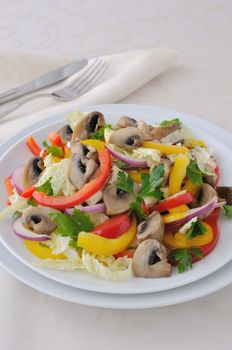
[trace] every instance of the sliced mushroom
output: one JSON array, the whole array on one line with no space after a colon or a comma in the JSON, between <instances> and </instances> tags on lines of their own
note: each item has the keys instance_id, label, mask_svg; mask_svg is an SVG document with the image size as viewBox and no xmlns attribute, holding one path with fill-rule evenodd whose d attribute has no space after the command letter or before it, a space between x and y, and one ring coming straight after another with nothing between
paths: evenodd
<instances>
[{"instance_id":1,"label":"sliced mushroom","mask_svg":"<svg viewBox=\"0 0 232 350\"><path fill-rule=\"evenodd\" d=\"M167 252L165 247L161 243L156 240L152 239L147 239L140 244L136 250L133 259L132 265L135 276L149 278L153 278L166 277L170 276L171 272L171 265L167 261Z\"/></svg>"},{"instance_id":2,"label":"sliced mushroom","mask_svg":"<svg viewBox=\"0 0 232 350\"><path fill-rule=\"evenodd\" d=\"M30 207L25 210L22 216L22 223L32 230L36 233L41 234L49 234L53 232L56 228L57 227L56 225L49 216L49 214L54 212L58 212L58 211L52 208L45 207L39 206L32 206L34 207Z\"/></svg>"},{"instance_id":3,"label":"sliced mushroom","mask_svg":"<svg viewBox=\"0 0 232 350\"><path fill-rule=\"evenodd\" d=\"M142 140L147 141L149 141L153 139L153 136L152 136L150 127L143 121L139 121L138 124L138 129L140 130L141 134L141 136Z\"/></svg>"},{"instance_id":4,"label":"sliced mushroom","mask_svg":"<svg viewBox=\"0 0 232 350\"><path fill-rule=\"evenodd\" d=\"M180 125L176 123L173 123L163 126L158 125L158 126L153 127L153 130L152 128L151 132L153 139L157 139L159 140L165 137L171 133L179 129L180 127Z\"/></svg>"},{"instance_id":5,"label":"sliced mushroom","mask_svg":"<svg viewBox=\"0 0 232 350\"><path fill-rule=\"evenodd\" d=\"M169 179L170 174L172 167L172 162L168 159L161 158L161 159L160 163L164 165L164 178L161 186L165 186L167 183Z\"/></svg>"},{"instance_id":6,"label":"sliced mushroom","mask_svg":"<svg viewBox=\"0 0 232 350\"><path fill-rule=\"evenodd\" d=\"M224 186L217 186L217 190L216 188L218 194L220 198L224 199L228 205L232 205L232 187Z\"/></svg>"},{"instance_id":7,"label":"sliced mushroom","mask_svg":"<svg viewBox=\"0 0 232 350\"><path fill-rule=\"evenodd\" d=\"M137 228L137 240L141 242L147 239L156 239L157 241L161 241L163 237L164 231L164 223L162 217L159 212L153 212L148 218L148 219L140 223Z\"/></svg>"},{"instance_id":8,"label":"sliced mushroom","mask_svg":"<svg viewBox=\"0 0 232 350\"><path fill-rule=\"evenodd\" d=\"M77 154L82 155L80 156L85 156L86 158L91 159L97 160L97 156L98 157L96 149L90 146L85 145L83 144L79 141L75 142L71 142L70 147L71 153L72 155L76 153Z\"/></svg>"},{"instance_id":9,"label":"sliced mushroom","mask_svg":"<svg viewBox=\"0 0 232 350\"><path fill-rule=\"evenodd\" d=\"M109 139L109 143L115 144L116 146L130 150L131 150L142 145L141 132L135 127L130 126L128 127L122 128L114 131L110 137Z\"/></svg>"},{"instance_id":10,"label":"sliced mushroom","mask_svg":"<svg viewBox=\"0 0 232 350\"><path fill-rule=\"evenodd\" d=\"M128 210L130 205L130 203L133 199L132 195L122 190L117 188L115 183L111 184L108 184L103 191L103 200L106 207L106 214L109 215L114 215L122 213Z\"/></svg>"},{"instance_id":11,"label":"sliced mushroom","mask_svg":"<svg viewBox=\"0 0 232 350\"><path fill-rule=\"evenodd\" d=\"M119 120L115 127L115 129L126 128L124 127L133 126L137 126L137 121L134 119L127 116L121 116Z\"/></svg>"},{"instance_id":12,"label":"sliced mushroom","mask_svg":"<svg viewBox=\"0 0 232 350\"><path fill-rule=\"evenodd\" d=\"M73 131L69 125L67 123L66 125L62 127L62 128L57 131L57 132L60 136L62 140L62 141L65 145L68 141L71 141L72 137Z\"/></svg>"},{"instance_id":13,"label":"sliced mushroom","mask_svg":"<svg viewBox=\"0 0 232 350\"><path fill-rule=\"evenodd\" d=\"M82 139L89 138L94 132L98 131L101 127L105 125L105 120L103 114L99 112L91 112L84 117L80 119L80 120L73 131L72 139L73 141L77 141L78 139Z\"/></svg>"},{"instance_id":14,"label":"sliced mushroom","mask_svg":"<svg viewBox=\"0 0 232 350\"><path fill-rule=\"evenodd\" d=\"M212 200L214 196L218 197L216 190L211 186L209 184L203 183L198 189L194 199L190 204L190 206L194 208L196 207L200 207L206 204Z\"/></svg>"},{"instance_id":15,"label":"sliced mushroom","mask_svg":"<svg viewBox=\"0 0 232 350\"><path fill-rule=\"evenodd\" d=\"M98 166L96 162L92 159L89 159L78 154L74 154L71 159L70 163L69 172L69 176L70 180L74 186L78 189L80 189L89 179L94 173L96 170Z\"/></svg>"},{"instance_id":16,"label":"sliced mushroom","mask_svg":"<svg viewBox=\"0 0 232 350\"><path fill-rule=\"evenodd\" d=\"M215 175L204 175L203 178L203 182L208 184L213 187L215 187L217 178Z\"/></svg>"},{"instance_id":17,"label":"sliced mushroom","mask_svg":"<svg viewBox=\"0 0 232 350\"><path fill-rule=\"evenodd\" d=\"M23 183L24 189L33 185L38 181L41 174L44 169L44 162L42 157L34 157L29 160L24 169L23 178Z\"/></svg>"}]
</instances>

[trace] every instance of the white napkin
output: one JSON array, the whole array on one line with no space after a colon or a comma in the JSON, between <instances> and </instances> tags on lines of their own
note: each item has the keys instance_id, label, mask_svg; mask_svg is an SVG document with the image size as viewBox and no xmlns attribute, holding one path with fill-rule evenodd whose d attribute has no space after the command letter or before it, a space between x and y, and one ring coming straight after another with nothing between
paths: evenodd
<instances>
[{"instance_id":1,"label":"white napkin","mask_svg":"<svg viewBox=\"0 0 232 350\"><path fill-rule=\"evenodd\" d=\"M59 113L77 109L85 105L114 103L119 101L148 82L175 63L178 55L177 51L165 48L152 48L148 49L127 52L102 57L109 65L106 71L102 77L92 89L80 97L70 102L59 102L53 99L43 98L26 104L3 120L0 120L0 142L37 120ZM46 72L75 60L76 58L68 58L42 57L34 55L5 52L0 52L0 92L3 92L11 88L31 80ZM68 79L64 82L38 92L51 92L59 87L68 83ZM7 108L5 103L1 108Z\"/></svg>"}]
</instances>

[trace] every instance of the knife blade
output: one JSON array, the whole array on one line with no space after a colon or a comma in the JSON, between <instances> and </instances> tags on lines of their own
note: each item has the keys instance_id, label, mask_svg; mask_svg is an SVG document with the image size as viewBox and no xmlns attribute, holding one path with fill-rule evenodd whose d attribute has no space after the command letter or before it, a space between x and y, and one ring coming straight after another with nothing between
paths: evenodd
<instances>
[{"instance_id":1,"label":"knife blade","mask_svg":"<svg viewBox=\"0 0 232 350\"><path fill-rule=\"evenodd\" d=\"M13 88L1 94L0 95L0 104L2 104L9 101L22 96L28 93L30 93L49 86L59 82L63 80L82 69L88 62L88 59L83 59L76 61L51 71L33 80L15 88Z\"/></svg>"}]
</instances>

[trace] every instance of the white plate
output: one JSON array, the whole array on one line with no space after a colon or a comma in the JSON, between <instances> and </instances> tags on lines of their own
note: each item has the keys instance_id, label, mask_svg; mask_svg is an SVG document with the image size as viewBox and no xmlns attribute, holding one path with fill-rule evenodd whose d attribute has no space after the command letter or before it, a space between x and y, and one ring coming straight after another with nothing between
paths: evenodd
<instances>
[{"instance_id":1,"label":"white plate","mask_svg":"<svg viewBox=\"0 0 232 350\"><path fill-rule=\"evenodd\" d=\"M221 220L220 227L222 234L215 250L206 258L194 265L193 269L181 275L174 269L171 277L164 279L143 279L133 278L129 281L123 282L108 282L82 271L71 272L67 272L38 268L31 264L35 259L26 248L22 240L17 237L13 234L11 225L0 222L1 236L1 241L8 250L19 260L32 269L49 278L67 285L91 291L120 294L129 294L148 293L156 291L161 291L182 286L200 279L214 272L231 260L232 256L232 237L230 233L232 226L232 221ZM110 122L115 123L118 117L123 114L132 116L137 119L144 119L151 123L167 118L173 118L180 117L194 132L197 136L205 141L210 146L214 148L221 170L221 181L226 184L230 184L230 174L232 170L232 162L228 162L228 158L231 157L231 150L224 144L216 138L207 133L200 127L199 120L185 115L181 113L159 108L146 106L124 105L107 105L103 106L94 106L83 109L87 111L92 110L99 110L104 113ZM25 145L25 136L32 133L40 143L52 129L57 129L64 123L62 114L48 119L44 127L44 121L35 124L12 138L2 149L9 149L0 160L2 178L8 175L18 166L26 162L29 157L31 156ZM0 191L1 198L4 198L4 191L1 186Z\"/></svg>"}]
</instances>

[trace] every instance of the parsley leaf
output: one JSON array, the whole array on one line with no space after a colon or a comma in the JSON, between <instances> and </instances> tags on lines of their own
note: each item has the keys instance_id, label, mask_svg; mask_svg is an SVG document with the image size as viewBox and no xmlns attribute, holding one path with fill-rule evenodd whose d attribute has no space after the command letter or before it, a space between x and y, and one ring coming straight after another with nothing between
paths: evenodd
<instances>
[{"instance_id":1,"label":"parsley leaf","mask_svg":"<svg viewBox=\"0 0 232 350\"><path fill-rule=\"evenodd\" d=\"M129 168L129 165L126 163L120 160L116 161L115 165L119 168L121 169L125 169Z\"/></svg>"},{"instance_id":2,"label":"parsley leaf","mask_svg":"<svg viewBox=\"0 0 232 350\"><path fill-rule=\"evenodd\" d=\"M227 218L232 218L232 206L230 205L224 205L223 207L225 215Z\"/></svg>"},{"instance_id":3,"label":"parsley leaf","mask_svg":"<svg viewBox=\"0 0 232 350\"><path fill-rule=\"evenodd\" d=\"M196 161L190 160L190 162L187 168L187 175L190 180L193 184L199 184L199 185L203 183L203 175L201 171L198 166Z\"/></svg>"},{"instance_id":4,"label":"parsley leaf","mask_svg":"<svg viewBox=\"0 0 232 350\"><path fill-rule=\"evenodd\" d=\"M177 119L168 120L164 120L159 123L161 124L159 125L164 126L175 123L179 125L181 124L181 122L179 118L175 118Z\"/></svg>"},{"instance_id":5,"label":"parsley leaf","mask_svg":"<svg viewBox=\"0 0 232 350\"><path fill-rule=\"evenodd\" d=\"M52 178L48 179L45 183L40 186L36 187L36 190L40 192L46 193L48 195L53 195L53 191L51 185L51 179Z\"/></svg>"},{"instance_id":6,"label":"parsley leaf","mask_svg":"<svg viewBox=\"0 0 232 350\"><path fill-rule=\"evenodd\" d=\"M47 151L47 154L50 154L54 156L62 157L64 154L63 155L63 151L62 147L56 146L58 145L49 146L47 142L44 140L42 143L44 147Z\"/></svg>"},{"instance_id":7,"label":"parsley leaf","mask_svg":"<svg viewBox=\"0 0 232 350\"><path fill-rule=\"evenodd\" d=\"M178 271L180 273L182 273L186 271L187 270L192 268L192 258L194 255L199 258L201 258L204 256L199 248L192 248L190 249L176 249L171 252L170 257L171 262L176 263L177 263Z\"/></svg>"},{"instance_id":8,"label":"parsley leaf","mask_svg":"<svg viewBox=\"0 0 232 350\"><path fill-rule=\"evenodd\" d=\"M22 216L22 212L21 212L17 210L18 211L14 212L13 216L13 220L15 220L21 216Z\"/></svg>"},{"instance_id":9,"label":"parsley leaf","mask_svg":"<svg viewBox=\"0 0 232 350\"><path fill-rule=\"evenodd\" d=\"M29 198L28 203L29 205L34 206L38 206L38 205L34 198L30 197L32 198Z\"/></svg>"},{"instance_id":10,"label":"parsley leaf","mask_svg":"<svg viewBox=\"0 0 232 350\"><path fill-rule=\"evenodd\" d=\"M74 209L72 215L68 215L60 212L56 212L49 214L52 220L56 223L57 227L56 229L56 233L64 237L70 237L70 240L69 245L75 248L76 248L76 244L77 238L79 232L84 231L88 232L92 230L94 226L91 220L89 215L77 209Z\"/></svg>"},{"instance_id":11,"label":"parsley leaf","mask_svg":"<svg viewBox=\"0 0 232 350\"><path fill-rule=\"evenodd\" d=\"M104 133L106 128L112 129L112 125L111 124L107 124L105 125L98 130L100 131L97 131L91 135L91 139L104 140Z\"/></svg>"},{"instance_id":12,"label":"parsley leaf","mask_svg":"<svg viewBox=\"0 0 232 350\"><path fill-rule=\"evenodd\" d=\"M207 232L207 229L203 223L198 219L196 219L198 220L193 222L192 221L191 226L187 233L187 239L189 239L190 240L199 235L202 235Z\"/></svg>"},{"instance_id":13,"label":"parsley leaf","mask_svg":"<svg viewBox=\"0 0 232 350\"><path fill-rule=\"evenodd\" d=\"M143 208L142 207L143 197L153 197L162 198L162 192L156 187L160 186L163 180L164 170L164 165L160 165L153 168L151 174L141 173L141 185L138 193L135 193L134 188L134 182L131 176L121 171L118 173L117 184L117 188L118 188L132 195L134 199L130 204L131 211L134 212L138 220L141 221L145 217Z\"/></svg>"}]
</instances>

